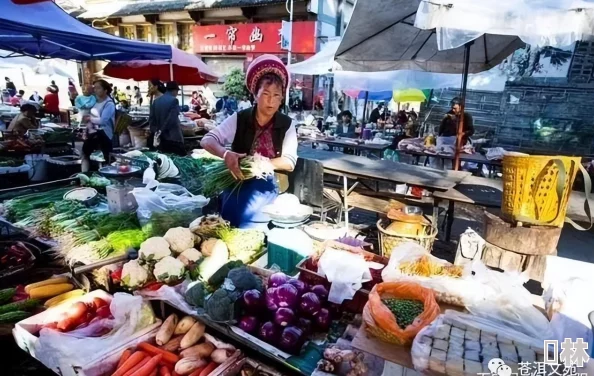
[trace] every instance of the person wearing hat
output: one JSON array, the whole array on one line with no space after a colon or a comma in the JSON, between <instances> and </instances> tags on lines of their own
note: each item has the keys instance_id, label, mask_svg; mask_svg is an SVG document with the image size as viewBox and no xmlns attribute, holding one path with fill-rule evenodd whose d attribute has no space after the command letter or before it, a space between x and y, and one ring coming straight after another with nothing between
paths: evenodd
<instances>
[{"instance_id":1,"label":"person wearing hat","mask_svg":"<svg viewBox=\"0 0 594 376\"><path fill-rule=\"evenodd\" d=\"M276 171L293 171L297 160L297 136L295 126L290 117L281 113L279 109L284 103L284 96L290 81L289 73L280 59L272 55L261 55L250 64L246 73L246 85L250 93L254 94L255 102L253 107L235 113L225 120L215 129L204 136L201 146L209 152L224 159L225 163L230 171L237 180L245 179L239 167L240 160L248 155L258 154L268 158ZM269 219L262 211L263 207L273 202L278 195L279 189L275 178L246 180L235 190L223 192L221 212L222 217L236 227L266 229ZM231 150L226 149L225 145L231 145Z\"/></svg>"},{"instance_id":2,"label":"person wearing hat","mask_svg":"<svg viewBox=\"0 0 594 376\"><path fill-rule=\"evenodd\" d=\"M37 129L38 125L35 116L37 109L31 104L23 104L20 108L21 113L14 118L11 122L7 130L7 131L12 132L18 136L22 136L30 129Z\"/></svg>"},{"instance_id":3,"label":"person wearing hat","mask_svg":"<svg viewBox=\"0 0 594 376\"><path fill-rule=\"evenodd\" d=\"M457 136L457 132L461 110L461 99L457 97L451 100L451 109L444 117L441 122L438 134L441 137L453 137ZM474 134L473 118L470 113L464 112L463 133L461 146L465 145L470 137Z\"/></svg>"},{"instance_id":4,"label":"person wearing hat","mask_svg":"<svg viewBox=\"0 0 594 376\"><path fill-rule=\"evenodd\" d=\"M183 135L179 118L180 110L178 98L179 88L177 82L171 81L166 84L165 93L153 102L149 117L149 127L154 133L153 145L162 153L169 153L184 156L187 154L185 150Z\"/></svg>"}]
</instances>

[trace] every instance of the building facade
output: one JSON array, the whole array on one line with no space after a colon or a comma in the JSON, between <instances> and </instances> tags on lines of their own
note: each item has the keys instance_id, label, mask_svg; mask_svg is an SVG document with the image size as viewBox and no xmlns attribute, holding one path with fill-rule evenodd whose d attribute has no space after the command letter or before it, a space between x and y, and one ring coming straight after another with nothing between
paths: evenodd
<instances>
[{"instance_id":1,"label":"building facade","mask_svg":"<svg viewBox=\"0 0 594 376\"><path fill-rule=\"evenodd\" d=\"M102 31L125 38L172 45L185 51L199 55L214 71L223 77L235 68L244 70L254 58L262 54L274 54L287 61L287 51L280 47L280 32L283 21L290 21L285 0L152 0L58 0L58 4L72 15ZM291 63L300 62L315 54L329 38L342 35L354 6L354 0L293 0L293 11ZM325 83L310 76L297 76L292 79L303 92L303 101L306 109L311 106L314 96ZM86 76L101 70L104 62L89 63Z\"/></svg>"}]
</instances>

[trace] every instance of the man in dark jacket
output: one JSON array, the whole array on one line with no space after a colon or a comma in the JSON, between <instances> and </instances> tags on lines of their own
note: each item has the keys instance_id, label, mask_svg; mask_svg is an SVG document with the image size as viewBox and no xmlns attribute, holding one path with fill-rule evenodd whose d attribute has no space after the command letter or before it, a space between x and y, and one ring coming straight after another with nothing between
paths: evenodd
<instances>
[{"instance_id":1,"label":"man in dark jacket","mask_svg":"<svg viewBox=\"0 0 594 376\"><path fill-rule=\"evenodd\" d=\"M160 141L157 149L163 153L170 153L185 156L186 152L184 146L184 140L179 117L180 112L179 103L177 96L179 91L179 87L176 82L172 81L167 83L165 93L154 101L152 105L153 107L149 121L150 127L156 129L156 136Z\"/></svg>"},{"instance_id":2,"label":"man in dark jacket","mask_svg":"<svg viewBox=\"0 0 594 376\"><path fill-rule=\"evenodd\" d=\"M451 102L451 109L445 116L441 122L439 130L438 136L447 137L456 136L459 122L459 117L461 113L461 103L460 99L456 97ZM470 137L474 134L473 117L468 113L464 111L463 133L461 146L465 145Z\"/></svg>"}]
</instances>

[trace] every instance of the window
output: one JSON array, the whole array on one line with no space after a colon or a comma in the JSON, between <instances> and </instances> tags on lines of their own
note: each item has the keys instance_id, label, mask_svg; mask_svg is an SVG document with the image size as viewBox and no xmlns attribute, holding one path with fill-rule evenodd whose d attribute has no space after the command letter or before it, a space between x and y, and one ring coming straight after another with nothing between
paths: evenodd
<instances>
[{"instance_id":1,"label":"window","mask_svg":"<svg viewBox=\"0 0 594 376\"><path fill-rule=\"evenodd\" d=\"M158 24L156 25L157 35L157 43L170 44L171 44L172 40L172 35L173 33L171 24Z\"/></svg>"},{"instance_id":2,"label":"window","mask_svg":"<svg viewBox=\"0 0 594 376\"><path fill-rule=\"evenodd\" d=\"M149 42L151 42L151 27L147 25L140 25L136 26L136 32L137 40Z\"/></svg>"},{"instance_id":3,"label":"window","mask_svg":"<svg viewBox=\"0 0 594 376\"><path fill-rule=\"evenodd\" d=\"M135 39L135 30L134 26L120 26L120 32L119 30L120 36L120 37L128 39Z\"/></svg>"},{"instance_id":4,"label":"window","mask_svg":"<svg viewBox=\"0 0 594 376\"><path fill-rule=\"evenodd\" d=\"M194 24L186 23L180 23L177 25L179 42L178 48L185 51L192 49L193 45L192 28Z\"/></svg>"}]
</instances>

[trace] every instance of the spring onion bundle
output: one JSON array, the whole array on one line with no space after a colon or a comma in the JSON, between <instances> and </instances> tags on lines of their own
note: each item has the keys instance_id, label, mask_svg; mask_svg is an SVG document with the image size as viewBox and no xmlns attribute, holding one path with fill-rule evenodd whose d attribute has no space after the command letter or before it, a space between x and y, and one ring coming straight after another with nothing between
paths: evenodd
<instances>
[{"instance_id":1,"label":"spring onion bundle","mask_svg":"<svg viewBox=\"0 0 594 376\"><path fill-rule=\"evenodd\" d=\"M7 219L12 222L19 221L27 217L33 210L45 208L58 201L62 201L64 194L72 188L61 188L48 191L33 193L9 200L4 203Z\"/></svg>"},{"instance_id":2,"label":"spring onion bundle","mask_svg":"<svg viewBox=\"0 0 594 376\"><path fill-rule=\"evenodd\" d=\"M140 225L137 218L136 213L132 212L133 213L122 213L115 215L109 215L105 217L98 223L94 227L99 234L103 237L107 236L112 233L118 231L127 230L140 229Z\"/></svg>"},{"instance_id":3,"label":"spring onion bundle","mask_svg":"<svg viewBox=\"0 0 594 376\"><path fill-rule=\"evenodd\" d=\"M173 210L161 213L156 212L151 214L151 216L148 222L142 229L148 237L162 237L169 229L177 227L188 227L191 222L195 219L196 215L191 211L181 211Z\"/></svg>"},{"instance_id":4,"label":"spring onion bundle","mask_svg":"<svg viewBox=\"0 0 594 376\"><path fill-rule=\"evenodd\" d=\"M243 183L235 179L232 174L223 161L215 161L206 170L206 175L209 178L205 181L204 188L204 195L207 197L212 197L217 195L229 188L235 189ZM266 179L274 174L274 168L270 162L270 160L259 155L243 158L239 163L240 169L245 179L259 178L260 179Z\"/></svg>"},{"instance_id":5,"label":"spring onion bundle","mask_svg":"<svg viewBox=\"0 0 594 376\"><path fill-rule=\"evenodd\" d=\"M206 180L206 168L216 160L208 158L195 159L190 157L170 156L173 162L179 171L179 175L180 183L193 194L198 195L203 193L203 188L204 180Z\"/></svg>"}]
</instances>

